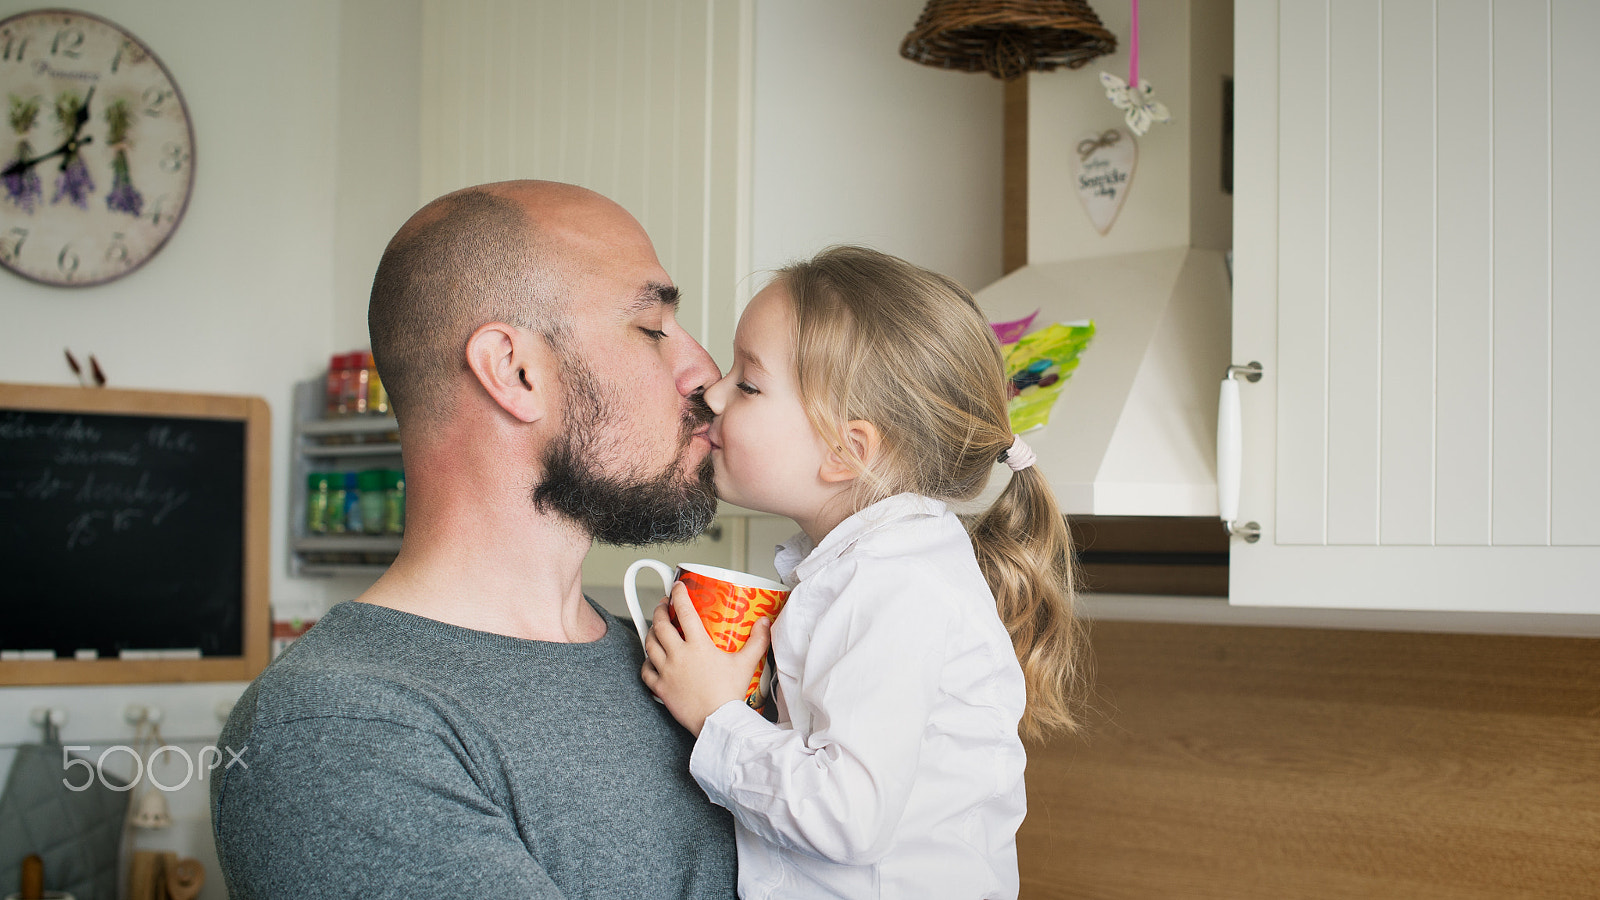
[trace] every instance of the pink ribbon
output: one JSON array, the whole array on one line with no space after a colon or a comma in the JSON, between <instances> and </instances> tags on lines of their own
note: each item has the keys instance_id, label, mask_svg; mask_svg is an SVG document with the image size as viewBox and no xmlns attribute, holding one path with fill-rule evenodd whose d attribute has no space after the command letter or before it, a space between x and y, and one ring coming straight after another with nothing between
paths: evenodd
<instances>
[{"instance_id":1,"label":"pink ribbon","mask_svg":"<svg viewBox=\"0 0 1600 900\"><path fill-rule=\"evenodd\" d=\"M1130 54L1128 86L1131 91L1137 91L1139 82L1138 77L1139 53L1139 23L1138 0L1131 0Z\"/></svg>"}]
</instances>

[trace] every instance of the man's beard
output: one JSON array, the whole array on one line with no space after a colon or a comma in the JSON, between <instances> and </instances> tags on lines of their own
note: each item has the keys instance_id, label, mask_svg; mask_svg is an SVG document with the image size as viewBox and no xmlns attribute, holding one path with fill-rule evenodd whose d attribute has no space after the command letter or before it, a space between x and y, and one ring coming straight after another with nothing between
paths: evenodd
<instances>
[{"instance_id":1,"label":"man's beard","mask_svg":"<svg viewBox=\"0 0 1600 900\"><path fill-rule=\"evenodd\" d=\"M681 473L680 461L695 432L714 415L698 394L681 418L679 452L660 474L645 478L612 475L601 471L595 462L603 449L625 457L625 448L602 448L600 431L613 413L592 372L576 356L563 359L562 375L566 388L566 411L563 432L547 447L542 460L545 479L533 488L532 501L538 511L551 510L567 518L601 543L626 546L688 542L706 530L717 512L713 464L709 454L694 473Z\"/></svg>"}]
</instances>

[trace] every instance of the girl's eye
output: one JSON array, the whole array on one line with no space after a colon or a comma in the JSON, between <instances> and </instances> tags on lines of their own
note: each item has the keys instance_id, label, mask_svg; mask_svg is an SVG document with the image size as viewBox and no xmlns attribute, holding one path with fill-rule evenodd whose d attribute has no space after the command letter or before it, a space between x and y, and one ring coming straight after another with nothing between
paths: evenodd
<instances>
[{"instance_id":1,"label":"girl's eye","mask_svg":"<svg viewBox=\"0 0 1600 900\"><path fill-rule=\"evenodd\" d=\"M643 328L639 329L648 336L653 341L661 341L666 337L666 333L662 330Z\"/></svg>"},{"instance_id":2,"label":"girl's eye","mask_svg":"<svg viewBox=\"0 0 1600 900\"><path fill-rule=\"evenodd\" d=\"M747 382L741 381L736 383L737 388L746 394L751 395L755 395L760 393L758 389Z\"/></svg>"}]
</instances>

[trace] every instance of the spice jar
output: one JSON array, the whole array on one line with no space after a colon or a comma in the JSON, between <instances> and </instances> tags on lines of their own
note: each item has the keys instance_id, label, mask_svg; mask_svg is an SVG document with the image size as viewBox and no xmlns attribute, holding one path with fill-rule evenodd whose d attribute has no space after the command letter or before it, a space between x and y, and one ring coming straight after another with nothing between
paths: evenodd
<instances>
[{"instance_id":1,"label":"spice jar","mask_svg":"<svg viewBox=\"0 0 1600 900\"><path fill-rule=\"evenodd\" d=\"M328 530L328 512L330 496L328 473L310 473L308 479L306 531L311 534L326 534Z\"/></svg>"},{"instance_id":2,"label":"spice jar","mask_svg":"<svg viewBox=\"0 0 1600 900\"><path fill-rule=\"evenodd\" d=\"M368 402L368 372L364 363L364 352L352 352L346 356L345 376L342 382L345 415L361 415L366 413Z\"/></svg>"},{"instance_id":3,"label":"spice jar","mask_svg":"<svg viewBox=\"0 0 1600 900\"><path fill-rule=\"evenodd\" d=\"M328 498L325 514L326 534L342 534L346 532L346 493L343 473L327 473L328 485Z\"/></svg>"},{"instance_id":4,"label":"spice jar","mask_svg":"<svg viewBox=\"0 0 1600 900\"><path fill-rule=\"evenodd\" d=\"M345 415L344 382L346 375L346 356L342 354L334 354L330 359L326 377L324 415L327 419Z\"/></svg>"},{"instance_id":5,"label":"spice jar","mask_svg":"<svg viewBox=\"0 0 1600 900\"><path fill-rule=\"evenodd\" d=\"M380 534L385 531L386 521L386 504L385 470L374 469L361 472L358 477L359 499L363 532L367 534Z\"/></svg>"},{"instance_id":6,"label":"spice jar","mask_svg":"<svg viewBox=\"0 0 1600 900\"><path fill-rule=\"evenodd\" d=\"M384 475L385 501L385 532L392 534L402 534L404 527L405 505L405 484L403 472L398 470L385 470Z\"/></svg>"},{"instance_id":7,"label":"spice jar","mask_svg":"<svg viewBox=\"0 0 1600 900\"><path fill-rule=\"evenodd\" d=\"M344 530L348 533L360 533L364 531L358 475L356 472L347 472L343 474L344 486L343 506L344 512Z\"/></svg>"},{"instance_id":8,"label":"spice jar","mask_svg":"<svg viewBox=\"0 0 1600 900\"><path fill-rule=\"evenodd\" d=\"M387 415L391 413L388 395L380 376L372 354L368 351L364 356L368 382L367 388L368 398L366 412L371 415Z\"/></svg>"}]
</instances>

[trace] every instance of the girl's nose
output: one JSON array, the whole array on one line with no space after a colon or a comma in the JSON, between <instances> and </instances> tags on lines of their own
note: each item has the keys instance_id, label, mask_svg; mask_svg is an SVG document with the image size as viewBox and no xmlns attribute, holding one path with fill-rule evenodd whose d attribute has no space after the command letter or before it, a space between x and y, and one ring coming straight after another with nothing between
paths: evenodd
<instances>
[{"instance_id":1,"label":"girl's nose","mask_svg":"<svg viewBox=\"0 0 1600 900\"><path fill-rule=\"evenodd\" d=\"M716 415L721 415L725 407L728 391L732 389L733 381L733 375L730 373L709 386L705 391L704 398L707 404Z\"/></svg>"}]
</instances>

